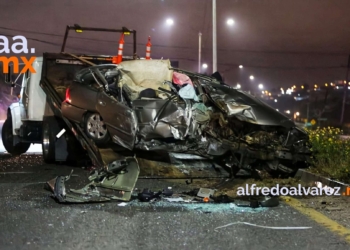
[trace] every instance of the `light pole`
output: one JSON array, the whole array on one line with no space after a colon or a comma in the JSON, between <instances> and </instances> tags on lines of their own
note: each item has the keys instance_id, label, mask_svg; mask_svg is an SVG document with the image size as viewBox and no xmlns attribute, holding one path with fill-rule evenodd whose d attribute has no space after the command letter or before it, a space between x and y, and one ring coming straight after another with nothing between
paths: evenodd
<instances>
[{"instance_id":1,"label":"light pole","mask_svg":"<svg viewBox=\"0 0 350 250\"><path fill-rule=\"evenodd\" d=\"M347 86L349 70L350 66L350 56L349 54L347 69L346 73L346 77L343 89L343 98L342 105L341 116L340 123L341 127L343 125L344 117L345 108L347 93L348 86Z\"/></svg>"},{"instance_id":2,"label":"light pole","mask_svg":"<svg viewBox=\"0 0 350 250\"><path fill-rule=\"evenodd\" d=\"M203 33L199 32L199 41L198 56L198 73L202 72L201 71L200 68L201 70L201 38L202 34Z\"/></svg>"},{"instance_id":3,"label":"light pole","mask_svg":"<svg viewBox=\"0 0 350 250\"><path fill-rule=\"evenodd\" d=\"M216 0L212 0L212 14L213 36L213 73L217 71L217 43L216 20Z\"/></svg>"},{"instance_id":4,"label":"light pole","mask_svg":"<svg viewBox=\"0 0 350 250\"><path fill-rule=\"evenodd\" d=\"M213 31L212 29L213 35L212 33L213 37L213 73L217 71L217 36L216 13L216 0L212 0L212 19ZM228 25L232 25L234 24L234 20L230 18L227 22Z\"/></svg>"}]
</instances>

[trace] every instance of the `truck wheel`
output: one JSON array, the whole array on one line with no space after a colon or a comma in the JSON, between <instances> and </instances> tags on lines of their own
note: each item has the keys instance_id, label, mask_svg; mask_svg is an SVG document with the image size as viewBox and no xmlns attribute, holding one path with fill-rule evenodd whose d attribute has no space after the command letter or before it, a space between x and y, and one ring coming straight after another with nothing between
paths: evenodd
<instances>
[{"instance_id":1,"label":"truck wheel","mask_svg":"<svg viewBox=\"0 0 350 250\"><path fill-rule=\"evenodd\" d=\"M9 116L9 118L7 118L3 125L2 130L2 138L3 144L7 152L15 156L20 155L24 153L29 149L30 145L30 143L28 143L20 142L14 145L13 143L14 139L14 137L12 129L12 120Z\"/></svg>"},{"instance_id":2,"label":"truck wheel","mask_svg":"<svg viewBox=\"0 0 350 250\"><path fill-rule=\"evenodd\" d=\"M85 117L84 128L89 138L91 138L94 142L100 146L102 146L107 143L109 142L110 138L107 128L106 124L103 121L102 117L97 113L87 113Z\"/></svg>"},{"instance_id":3,"label":"truck wheel","mask_svg":"<svg viewBox=\"0 0 350 250\"><path fill-rule=\"evenodd\" d=\"M50 116L48 117L44 117L43 121L42 142L42 148L43 158L45 163L51 163L55 162L55 137L54 130L51 128L54 128L56 120L54 116Z\"/></svg>"}]
</instances>

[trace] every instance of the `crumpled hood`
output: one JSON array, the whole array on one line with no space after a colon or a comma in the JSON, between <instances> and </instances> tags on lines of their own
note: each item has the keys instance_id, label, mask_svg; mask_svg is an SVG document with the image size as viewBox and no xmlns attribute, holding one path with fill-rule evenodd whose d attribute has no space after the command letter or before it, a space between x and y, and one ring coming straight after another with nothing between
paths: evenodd
<instances>
[{"instance_id":1,"label":"crumpled hood","mask_svg":"<svg viewBox=\"0 0 350 250\"><path fill-rule=\"evenodd\" d=\"M216 103L219 107L223 108L229 117L234 116L240 120L255 124L273 126L282 126L288 128L295 127L295 123L287 117L268 105L257 98L245 92L226 86L213 83L206 84L210 89L209 93L211 97Z\"/></svg>"}]
</instances>

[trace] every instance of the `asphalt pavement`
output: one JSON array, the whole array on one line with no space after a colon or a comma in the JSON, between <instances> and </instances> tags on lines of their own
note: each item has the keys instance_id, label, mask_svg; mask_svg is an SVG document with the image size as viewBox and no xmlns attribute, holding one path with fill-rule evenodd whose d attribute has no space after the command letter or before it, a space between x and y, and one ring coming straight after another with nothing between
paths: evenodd
<instances>
[{"instance_id":1,"label":"asphalt pavement","mask_svg":"<svg viewBox=\"0 0 350 250\"><path fill-rule=\"evenodd\" d=\"M142 203L135 198L125 204L118 202L87 204L59 204L51 197L51 193L44 188L45 182L59 175L68 175L73 168L74 174L66 187L78 188L87 182L88 171L81 168L59 164L48 165L43 163L41 155L31 153L16 157L12 157L8 154L1 152L0 160L0 249L161 249L300 249L338 249L350 249L349 245L346 240L284 203L275 208L244 208L238 207L233 203L217 203L213 204L199 203L177 203L162 201L151 203ZM170 186L176 192L190 191L195 185L187 185L183 182L170 182L154 180L138 180L137 189L150 188L155 191ZM307 229L272 229L257 226L278 227L311 227ZM215 230L218 227L237 222L243 222L257 225L236 224Z\"/></svg>"}]
</instances>

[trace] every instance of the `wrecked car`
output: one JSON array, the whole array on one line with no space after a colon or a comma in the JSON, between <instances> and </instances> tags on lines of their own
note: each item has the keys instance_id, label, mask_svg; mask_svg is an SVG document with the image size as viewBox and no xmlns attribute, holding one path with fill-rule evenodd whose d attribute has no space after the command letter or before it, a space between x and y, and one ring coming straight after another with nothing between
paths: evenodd
<instances>
[{"instance_id":1,"label":"wrecked car","mask_svg":"<svg viewBox=\"0 0 350 250\"><path fill-rule=\"evenodd\" d=\"M123 62L117 65L113 64L106 64L88 67L81 70L75 75L75 80L66 91L66 97L62 104L62 115L68 119L80 125L86 133L99 147L103 147L109 143L114 143L130 151L163 152L174 155L186 155L190 158L195 156L211 160L225 169L233 176L241 169L252 171L263 168L273 175L282 175L286 176L294 174L298 168L306 165L310 155L307 133L295 125L293 121L255 97L243 91L221 84L216 78L183 70L172 68L169 60L133 60Z\"/></svg>"}]
</instances>

